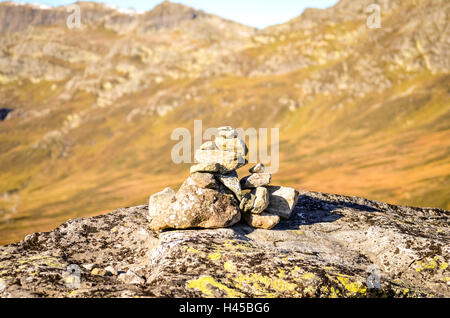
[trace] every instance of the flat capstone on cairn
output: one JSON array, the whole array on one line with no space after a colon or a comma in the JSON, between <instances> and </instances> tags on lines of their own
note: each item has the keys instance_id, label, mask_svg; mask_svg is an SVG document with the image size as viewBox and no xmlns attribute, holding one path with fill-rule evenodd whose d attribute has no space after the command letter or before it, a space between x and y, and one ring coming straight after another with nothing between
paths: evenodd
<instances>
[{"instance_id":1,"label":"flat capstone on cairn","mask_svg":"<svg viewBox=\"0 0 450 318\"><path fill-rule=\"evenodd\" d=\"M195 153L196 164L191 167L189 176L177 192L169 188L151 196L149 202L149 212L150 228L155 231L160 231L168 229L209 228L219 228L231 226L243 220L249 225L256 228L271 229L279 223L281 219L289 219L296 204L300 193L292 188L270 185L271 179L271 174L265 172L264 164L260 163L249 169L250 174L239 180L236 170L246 165L248 149L243 139L239 138L237 131L230 126L218 128L218 135L214 140L204 143Z\"/></svg>"}]
</instances>

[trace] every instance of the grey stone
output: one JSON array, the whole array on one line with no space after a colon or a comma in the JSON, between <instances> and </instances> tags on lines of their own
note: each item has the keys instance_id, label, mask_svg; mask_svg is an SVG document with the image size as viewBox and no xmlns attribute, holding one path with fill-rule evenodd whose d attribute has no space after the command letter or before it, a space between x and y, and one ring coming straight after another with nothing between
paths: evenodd
<instances>
[{"instance_id":1,"label":"grey stone","mask_svg":"<svg viewBox=\"0 0 450 318\"><path fill-rule=\"evenodd\" d=\"M259 214L247 213L243 214L243 217L247 224L255 228L267 229L271 229L277 225L280 221L280 217L277 215L275 215L263 212L264 213Z\"/></svg>"},{"instance_id":2,"label":"grey stone","mask_svg":"<svg viewBox=\"0 0 450 318\"><path fill-rule=\"evenodd\" d=\"M150 229L154 231L161 231L165 229L185 229L198 227L203 228L218 228L231 226L240 221L241 216L239 208L239 204L233 194L229 194L225 192L219 187L215 189L201 188L186 181L176 194L176 201L171 204L167 209L153 218L150 224Z\"/></svg>"},{"instance_id":3,"label":"grey stone","mask_svg":"<svg viewBox=\"0 0 450 318\"><path fill-rule=\"evenodd\" d=\"M113 275L117 275L117 271L111 266L107 266L106 268L105 266L105 271L109 272L110 273Z\"/></svg>"},{"instance_id":4,"label":"grey stone","mask_svg":"<svg viewBox=\"0 0 450 318\"><path fill-rule=\"evenodd\" d=\"M235 194L236 198L240 201L242 200L242 194L240 184L237 173L234 170L233 172L226 174L216 174L215 176L218 181L219 181L227 188Z\"/></svg>"},{"instance_id":5,"label":"grey stone","mask_svg":"<svg viewBox=\"0 0 450 318\"><path fill-rule=\"evenodd\" d=\"M267 189L263 187L259 187L251 191L253 192L255 196L255 200L254 202L252 210L251 208L251 213L255 214L259 214L263 212L269 205L269 194Z\"/></svg>"},{"instance_id":6,"label":"grey stone","mask_svg":"<svg viewBox=\"0 0 450 318\"><path fill-rule=\"evenodd\" d=\"M135 285L140 285L145 283L145 279L133 271L131 270L129 270L125 273L123 273L118 276L118 279L124 283L126 284Z\"/></svg>"},{"instance_id":7,"label":"grey stone","mask_svg":"<svg viewBox=\"0 0 450 318\"><path fill-rule=\"evenodd\" d=\"M258 163L258 164L254 166L248 170L251 173L264 173L265 171L265 167L262 163Z\"/></svg>"},{"instance_id":8,"label":"grey stone","mask_svg":"<svg viewBox=\"0 0 450 318\"><path fill-rule=\"evenodd\" d=\"M99 268L94 268L91 272L92 275L101 276L102 276L106 275L107 271L105 269Z\"/></svg>"},{"instance_id":9,"label":"grey stone","mask_svg":"<svg viewBox=\"0 0 450 318\"><path fill-rule=\"evenodd\" d=\"M226 138L230 138L229 139L238 137L238 133L236 130L229 126L223 126L225 127L220 127L218 128L219 134L219 136Z\"/></svg>"},{"instance_id":10,"label":"grey stone","mask_svg":"<svg viewBox=\"0 0 450 318\"><path fill-rule=\"evenodd\" d=\"M197 162L205 164L219 164L219 172L225 174L233 171L247 164L247 160L238 154L233 152L218 150L197 150L195 154L195 158Z\"/></svg>"},{"instance_id":11,"label":"grey stone","mask_svg":"<svg viewBox=\"0 0 450 318\"><path fill-rule=\"evenodd\" d=\"M251 189L263 186L269 185L271 181L271 174L267 173L254 173L241 179L240 184L241 182L241 188L244 189Z\"/></svg>"},{"instance_id":12,"label":"grey stone","mask_svg":"<svg viewBox=\"0 0 450 318\"><path fill-rule=\"evenodd\" d=\"M216 143L218 149L221 150L225 151L234 152L238 154L242 157L246 156L248 152L248 149L245 143L242 139L238 138L227 138L219 136L215 138L215 145Z\"/></svg>"},{"instance_id":13,"label":"grey stone","mask_svg":"<svg viewBox=\"0 0 450 318\"><path fill-rule=\"evenodd\" d=\"M266 210L266 211L279 216L284 219L289 219L296 204L299 196L299 192L293 188L276 186L266 186L269 193L269 199L270 203Z\"/></svg>"},{"instance_id":14,"label":"grey stone","mask_svg":"<svg viewBox=\"0 0 450 318\"><path fill-rule=\"evenodd\" d=\"M250 192L247 192L243 197L241 201L240 206L241 211L245 213L250 212L252 211L255 201L256 197L254 193Z\"/></svg>"},{"instance_id":15,"label":"grey stone","mask_svg":"<svg viewBox=\"0 0 450 318\"><path fill-rule=\"evenodd\" d=\"M196 186L200 188L208 188L213 189L217 187L217 182L215 178L214 179L214 174L210 173L202 172L198 172L191 174L191 176L184 182L195 186Z\"/></svg>"},{"instance_id":16,"label":"grey stone","mask_svg":"<svg viewBox=\"0 0 450 318\"><path fill-rule=\"evenodd\" d=\"M96 264L83 264L82 267L89 271L91 271L95 265Z\"/></svg>"},{"instance_id":17,"label":"grey stone","mask_svg":"<svg viewBox=\"0 0 450 318\"><path fill-rule=\"evenodd\" d=\"M149 217L153 217L159 213L159 212L164 210L168 208L168 206L172 203L175 198L175 191L170 188L167 188L162 191L151 196L150 195L149 204Z\"/></svg>"},{"instance_id":18,"label":"grey stone","mask_svg":"<svg viewBox=\"0 0 450 318\"><path fill-rule=\"evenodd\" d=\"M216 150L218 149L214 141L208 141L206 142L200 146L200 149L203 150Z\"/></svg>"},{"instance_id":19,"label":"grey stone","mask_svg":"<svg viewBox=\"0 0 450 318\"><path fill-rule=\"evenodd\" d=\"M221 168L219 164L217 163L200 163L193 166L191 166L190 171L191 174L198 172L217 172L221 170Z\"/></svg>"},{"instance_id":20,"label":"grey stone","mask_svg":"<svg viewBox=\"0 0 450 318\"><path fill-rule=\"evenodd\" d=\"M263 187L259 187L245 194L241 202L240 207L241 211L245 213L261 214L265 210L269 204L269 195L267 189Z\"/></svg>"}]
</instances>

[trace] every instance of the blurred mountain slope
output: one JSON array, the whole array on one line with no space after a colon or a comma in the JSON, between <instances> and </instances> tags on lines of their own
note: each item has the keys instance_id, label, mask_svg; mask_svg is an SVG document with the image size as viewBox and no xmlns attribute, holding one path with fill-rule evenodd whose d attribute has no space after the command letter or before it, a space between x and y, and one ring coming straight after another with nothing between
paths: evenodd
<instances>
[{"instance_id":1,"label":"blurred mountain slope","mask_svg":"<svg viewBox=\"0 0 450 318\"><path fill-rule=\"evenodd\" d=\"M145 203L149 195L167 186L177 187L187 175L189 165L174 165L170 156L175 141L169 140L173 129L183 126L193 131L193 120L202 119L204 128L222 126L280 128L280 168L272 182L310 190L362 196L391 203L450 208L450 53L449 2L435 0L381 1L382 29L368 29L366 8L372 1L343 1L326 10L307 9L299 18L260 31L181 5L166 2L145 13L118 10L101 4L80 1L82 29L69 29L66 25L67 7L41 8L35 5L0 4L0 109L11 109L0 125L0 244L18 240L28 233L49 229L69 218L92 215L101 209Z\"/></svg>"}]
</instances>

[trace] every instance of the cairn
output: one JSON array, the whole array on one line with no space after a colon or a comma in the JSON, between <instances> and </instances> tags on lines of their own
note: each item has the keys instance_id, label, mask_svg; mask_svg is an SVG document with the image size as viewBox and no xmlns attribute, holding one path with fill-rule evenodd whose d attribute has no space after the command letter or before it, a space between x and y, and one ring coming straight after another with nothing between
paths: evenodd
<instances>
[{"instance_id":1,"label":"cairn","mask_svg":"<svg viewBox=\"0 0 450 318\"><path fill-rule=\"evenodd\" d=\"M265 173L265 167L261 162L249 169L250 175L239 180L236 170L244 166L249 162L245 158L248 153L248 149L243 139L239 138L237 131L230 126L218 128L218 135L214 140L204 143L195 153L196 164L191 167L189 176L177 192L169 188L151 196L149 202L149 216L151 229L157 231L171 228L176 229L199 228L215 228L228 227L237 223L242 219L251 226L257 228L271 229L279 223L281 219L289 219L299 196L299 192L292 188L271 186L271 173Z\"/></svg>"}]
</instances>

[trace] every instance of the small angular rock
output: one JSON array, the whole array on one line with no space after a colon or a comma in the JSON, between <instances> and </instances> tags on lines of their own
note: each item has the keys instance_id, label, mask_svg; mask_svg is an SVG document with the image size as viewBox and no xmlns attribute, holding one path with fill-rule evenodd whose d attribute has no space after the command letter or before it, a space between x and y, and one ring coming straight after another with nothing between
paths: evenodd
<instances>
[{"instance_id":1,"label":"small angular rock","mask_svg":"<svg viewBox=\"0 0 450 318\"><path fill-rule=\"evenodd\" d=\"M266 186L269 193L269 199L270 203L266 211L267 212L278 215L284 219L289 219L296 204L298 200L299 196L299 192L292 188L276 186Z\"/></svg>"},{"instance_id":2,"label":"small angular rock","mask_svg":"<svg viewBox=\"0 0 450 318\"><path fill-rule=\"evenodd\" d=\"M253 208L256 197L254 193L250 192L249 192L245 194L242 199L239 208L240 206L241 211L245 213L250 212Z\"/></svg>"},{"instance_id":3,"label":"small angular rock","mask_svg":"<svg viewBox=\"0 0 450 318\"><path fill-rule=\"evenodd\" d=\"M89 271L91 271L95 265L96 264L83 264L82 267Z\"/></svg>"},{"instance_id":4,"label":"small angular rock","mask_svg":"<svg viewBox=\"0 0 450 318\"><path fill-rule=\"evenodd\" d=\"M218 181L219 181L226 187L235 194L236 198L240 201L242 200L242 194L240 184L237 173L234 171L228 174L217 174L215 175Z\"/></svg>"},{"instance_id":5,"label":"small angular rock","mask_svg":"<svg viewBox=\"0 0 450 318\"><path fill-rule=\"evenodd\" d=\"M107 272L112 274L113 275L117 275L117 271L111 266L107 266L106 268L105 266L105 271L107 271Z\"/></svg>"},{"instance_id":6,"label":"small angular rock","mask_svg":"<svg viewBox=\"0 0 450 318\"><path fill-rule=\"evenodd\" d=\"M238 133L236 130L229 126L224 126L226 127L222 127L218 128L219 134L219 136L221 136L225 138L229 138L229 139L238 137Z\"/></svg>"},{"instance_id":7,"label":"small angular rock","mask_svg":"<svg viewBox=\"0 0 450 318\"><path fill-rule=\"evenodd\" d=\"M218 149L214 141L210 141L206 142L200 146L200 149L203 150L216 150Z\"/></svg>"},{"instance_id":8,"label":"small angular rock","mask_svg":"<svg viewBox=\"0 0 450 318\"><path fill-rule=\"evenodd\" d=\"M215 145L216 143L218 149L225 151L234 152L239 154L240 156L244 157L248 154L248 149L245 143L242 139L238 138L233 138L229 139L220 136L215 138Z\"/></svg>"},{"instance_id":9,"label":"small angular rock","mask_svg":"<svg viewBox=\"0 0 450 318\"><path fill-rule=\"evenodd\" d=\"M191 174L191 176L184 182L191 185L194 185L200 188L208 188L213 189L217 186L217 182L213 174L204 172L198 172Z\"/></svg>"},{"instance_id":10,"label":"small angular rock","mask_svg":"<svg viewBox=\"0 0 450 318\"><path fill-rule=\"evenodd\" d=\"M280 221L280 216L271 214L264 212L260 214L253 214L249 213L243 214L243 217L246 222L251 226L256 228L267 229L271 229L277 225Z\"/></svg>"},{"instance_id":11,"label":"small angular rock","mask_svg":"<svg viewBox=\"0 0 450 318\"><path fill-rule=\"evenodd\" d=\"M162 191L151 196L149 200L149 217L152 217L156 215L161 211L166 210L171 203L172 203L175 198L175 190L174 192L171 188L167 188Z\"/></svg>"},{"instance_id":12,"label":"small angular rock","mask_svg":"<svg viewBox=\"0 0 450 318\"><path fill-rule=\"evenodd\" d=\"M255 214L259 214L263 212L268 207L269 203L269 194L267 189L263 187L259 187L251 191L255 194L255 199L251 213Z\"/></svg>"},{"instance_id":13,"label":"small angular rock","mask_svg":"<svg viewBox=\"0 0 450 318\"><path fill-rule=\"evenodd\" d=\"M241 182L241 188L244 189L251 189L264 186L269 185L271 181L271 174L267 173L254 173L241 179L240 184Z\"/></svg>"},{"instance_id":14,"label":"small angular rock","mask_svg":"<svg viewBox=\"0 0 450 318\"><path fill-rule=\"evenodd\" d=\"M214 164L216 163L220 165L219 172L225 174L233 171L247 164L247 160L238 154L233 152L218 150L197 150L195 154L195 158L197 162L205 164Z\"/></svg>"},{"instance_id":15,"label":"small angular rock","mask_svg":"<svg viewBox=\"0 0 450 318\"><path fill-rule=\"evenodd\" d=\"M265 171L265 167L262 163L258 163L258 164L249 169L248 171L253 174L254 173L264 173Z\"/></svg>"},{"instance_id":16,"label":"small angular rock","mask_svg":"<svg viewBox=\"0 0 450 318\"><path fill-rule=\"evenodd\" d=\"M200 163L195 165L190 168L190 173L192 174L198 172L218 172L221 168L219 164L217 163Z\"/></svg>"},{"instance_id":17,"label":"small angular rock","mask_svg":"<svg viewBox=\"0 0 450 318\"><path fill-rule=\"evenodd\" d=\"M144 284L145 282L144 278L140 276L131 270L129 270L125 273L123 273L118 276L118 279L124 283L127 284L135 285Z\"/></svg>"},{"instance_id":18,"label":"small angular rock","mask_svg":"<svg viewBox=\"0 0 450 318\"><path fill-rule=\"evenodd\" d=\"M92 275L101 276L107 275L106 274L106 270L104 269L98 268L94 268L91 272Z\"/></svg>"},{"instance_id":19,"label":"small angular rock","mask_svg":"<svg viewBox=\"0 0 450 318\"><path fill-rule=\"evenodd\" d=\"M263 187L259 187L254 189L250 192L246 193L242 200L240 205L240 209L245 213L260 214L266 209L269 203L269 195L267 189Z\"/></svg>"}]
</instances>

